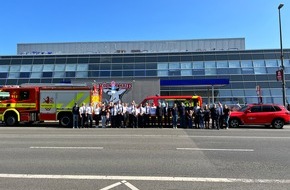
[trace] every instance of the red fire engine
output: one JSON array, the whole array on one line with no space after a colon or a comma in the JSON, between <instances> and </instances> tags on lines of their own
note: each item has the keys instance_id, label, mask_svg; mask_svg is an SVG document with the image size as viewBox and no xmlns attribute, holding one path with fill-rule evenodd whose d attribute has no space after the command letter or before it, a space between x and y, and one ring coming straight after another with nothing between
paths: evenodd
<instances>
[{"instance_id":1,"label":"red fire engine","mask_svg":"<svg viewBox=\"0 0 290 190\"><path fill-rule=\"evenodd\" d=\"M0 121L4 122L8 126L14 126L21 122L32 123L42 121L59 121L60 126L66 127L72 125L72 108L76 102L80 105L83 103L87 104L100 102L100 93L96 87L91 87L83 85L36 85L31 85L27 85L19 86L4 86L0 88Z\"/></svg>"}]
</instances>

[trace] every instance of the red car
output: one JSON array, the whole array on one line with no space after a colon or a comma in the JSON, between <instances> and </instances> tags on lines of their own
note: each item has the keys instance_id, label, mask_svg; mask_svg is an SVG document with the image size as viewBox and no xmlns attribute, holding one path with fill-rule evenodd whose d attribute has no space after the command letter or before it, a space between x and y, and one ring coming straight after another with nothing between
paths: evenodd
<instances>
[{"instance_id":1,"label":"red car","mask_svg":"<svg viewBox=\"0 0 290 190\"><path fill-rule=\"evenodd\" d=\"M230 117L229 123L230 127L237 127L240 125L260 125L271 126L271 124L273 128L279 129L283 128L284 124L289 124L290 122L290 113L284 106L276 104L250 104L243 107L236 111L232 111Z\"/></svg>"}]
</instances>

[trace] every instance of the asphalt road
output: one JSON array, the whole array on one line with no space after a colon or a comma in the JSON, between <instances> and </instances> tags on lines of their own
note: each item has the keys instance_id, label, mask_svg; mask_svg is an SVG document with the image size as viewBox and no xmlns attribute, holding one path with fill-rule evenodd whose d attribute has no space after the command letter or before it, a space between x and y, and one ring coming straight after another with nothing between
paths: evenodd
<instances>
[{"instance_id":1,"label":"asphalt road","mask_svg":"<svg viewBox=\"0 0 290 190\"><path fill-rule=\"evenodd\" d=\"M11 190L85 189L90 190L102 189L107 190L111 189L144 190L179 189L183 190L202 189L274 189L290 189L290 126L286 126L281 130L270 129L262 127L252 128L251 127L225 130L171 129L68 129L43 126L38 127L0 127L0 189Z\"/></svg>"}]
</instances>

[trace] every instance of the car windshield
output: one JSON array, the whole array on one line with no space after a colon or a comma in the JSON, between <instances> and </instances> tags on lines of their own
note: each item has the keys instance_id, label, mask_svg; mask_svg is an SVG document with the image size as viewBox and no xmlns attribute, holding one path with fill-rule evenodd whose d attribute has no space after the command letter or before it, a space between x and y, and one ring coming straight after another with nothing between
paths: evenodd
<instances>
[{"instance_id":1,"label":"car windshield","mask_svg":"<svg viewBox=\"0 0 290 190\"><path fill-rule=\"evenodd\" d=\"M238 111L243 112L248 109L248 106L246 105L237 110Z\"/></svg>"},{"instance_id":2,"label":"car windshield","mask_svg":"<svg viewBox=\"0 0 290 190\"><path fill-rule=\"evenodd\" d=\"M10 97L10 93L8 92L0 92L0 101L3 100L8 100Z\"/></svg>"}]
</instances>

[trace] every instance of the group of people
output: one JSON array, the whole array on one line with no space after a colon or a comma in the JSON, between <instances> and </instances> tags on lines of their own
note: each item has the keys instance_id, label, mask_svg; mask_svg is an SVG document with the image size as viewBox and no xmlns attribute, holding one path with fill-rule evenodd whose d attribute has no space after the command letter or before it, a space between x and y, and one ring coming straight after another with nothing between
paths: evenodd
<instances>
[{"instance_id":1,"label":"group of people","mask_svg":"<svg viewBox=\"0 0 290 190\"><path fill-rule=\"evenodd\" d=\"M159 102L157 106L153 103L149 104L148 102L144 105L137 105L133 100L131 104L119 102L115 103L112 102L108 104L103 103L94 105L92 104L87 105L84 103L79 107L77 102L72 109L73 117L73 128L88 128L99 127L124 128L128 127L135 128L156 127L161 128L165 127L178 128L176 127L185 128L216 129L220 129L222 128L229 129L229 124L230 110L228 106L220 103L214 104L210 107L207 105L203 106L199 106L197 102L194 106L186 106L184 102L177 102L172 105L174 106L169 106L168 102Z\"/></svg>"}]
</instances>

